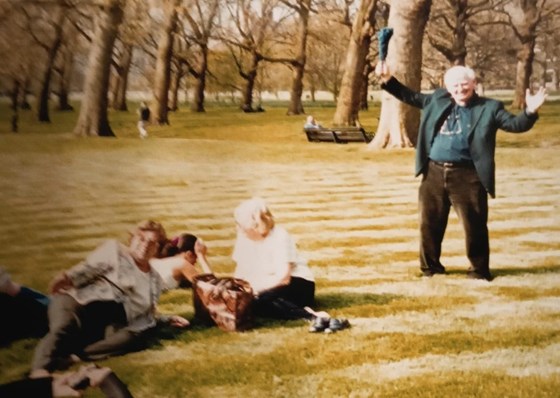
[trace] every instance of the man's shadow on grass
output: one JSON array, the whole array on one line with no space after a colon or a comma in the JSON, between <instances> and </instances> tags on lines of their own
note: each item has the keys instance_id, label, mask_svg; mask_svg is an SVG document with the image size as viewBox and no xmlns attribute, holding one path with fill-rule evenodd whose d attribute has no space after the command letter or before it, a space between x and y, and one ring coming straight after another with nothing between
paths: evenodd
<instances>
[{"instance_id":1,"label":"man's shadow on grass","mask_svg":"<svg viewBox=\"0 0 560 398\"><path fill-rule=\"evenodd\" d=\"M518 276L526 274L539 275L553 273L560 273L560 264L556 265L539 266L531 267L526 267L504 268L495 268L491 270L493 277L492 281L499 277L510 276ZM466 269L449 269L445 270L447 275L460 276L466 275ZM422 276L419 272L418 277Z\"/></svg>"},{"instance_id":2,"label":"man's shadow on grass","mask_svg":"<svg viewBox=\"0 0 560 398\"><path fill-rule=\"evenodd\" d=\"M501 276L517 276L525 274L539 275L553 273L560 273L560 264L553 265L530 267L502 268L498 268L491 270L494 275L494 279Z\"/></svg>"}]
</instances>

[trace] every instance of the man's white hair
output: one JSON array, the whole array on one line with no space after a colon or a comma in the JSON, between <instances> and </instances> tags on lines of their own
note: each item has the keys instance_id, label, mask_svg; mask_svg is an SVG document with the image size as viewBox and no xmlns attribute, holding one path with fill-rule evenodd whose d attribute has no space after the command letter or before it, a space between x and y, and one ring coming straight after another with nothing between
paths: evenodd
<instances>
[{"instance_id":1,"label":"man's white hair","mask_svg":"<svg viewBox=\"0 0 560 398\"><path fill-rule=\"evenodd\" d=\"M464 80L471 81L476 81L476 75L474 70L469 67L465 66L458 65L452 67L447 70L444 76L444 85L448 86L455 82Z\"/></svg>"}]
</instances>

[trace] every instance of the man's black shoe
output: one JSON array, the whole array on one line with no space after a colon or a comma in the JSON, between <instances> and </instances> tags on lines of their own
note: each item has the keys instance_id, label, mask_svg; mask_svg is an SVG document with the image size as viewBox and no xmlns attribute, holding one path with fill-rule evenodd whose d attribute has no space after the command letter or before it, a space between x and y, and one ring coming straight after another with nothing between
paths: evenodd
<instances>
[{"instance_id":1,"label":"man's black shoe","mask_svg":"<svg viewBox=\"0 0 560 398\"><path fill-rule=\"evenodd\" d=\"M425 270L422 270L422 276L425 277L431 277L437 274L445 274L446 272L445 268L441 267L443 268L433 268Z\"/></svg>"},{"instance_id":2,"label":"man's black shoe","mask_svg":"<svg viewBox=\"0 0 560 398\"><path fill-rule=\"evenodd\" d=\"M483 275L476 272L470 271L467 274L467 278L471 279L480 280L492 281L493 278L491 274L490 273L486 274Z\"/></svg>"}]
</instances>

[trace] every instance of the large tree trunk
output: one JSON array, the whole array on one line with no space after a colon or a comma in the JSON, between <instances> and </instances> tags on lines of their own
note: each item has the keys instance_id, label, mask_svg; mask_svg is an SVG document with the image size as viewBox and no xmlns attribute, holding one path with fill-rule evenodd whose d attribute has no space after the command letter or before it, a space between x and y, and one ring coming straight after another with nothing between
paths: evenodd
<instances>
[{"instance_id":1,"label":"large tree trunk","mask_svg":"<svg viewBox=\"0 0 560 398\"><path fill-rule=\"evenodd\" d=\"M101 6L96 16L94 35L90 51L81 107L77 123L74 129L74 134L81 136L115 136L108 122L108 91L113 48L120 24L123 18L122 0L112 0L104 6Z\"/></svg>"},{"instance_id":2,"label":"large tree trunk","mask_svg":"<svg viewBox=\"0 0 560 398\"><path fill-rule=\"evenodd\" d=\"M54 36L52 44L47 50L47 54L46 61L44 65L43 75L41 81L41 86L38 98L37 110L38 112L38 121L43 122L50 123L50 120L48 104L50 95L50 88L54 66L57 54L62 44L62 35L65 18L63 10L61 9L56 11L57 13L56 21L54 23Z\"/></svg>"},{"instance_id":3,"label":"large tree trunk","mask_svg":"<svg viewBox=\"0 0 560 398\"><path fill-rule=\"evenodd\" d=\"M352 32L347 51L345 69L338 98L336 110L333 119L333 124L343 126L351 126L359 124L358 114L359 112L361 89L363 82L363 72L365 67L375 23L375 15L377 0L362 0L359 10L355 18L352 28Z\"/></svg>"},{"instance_id":4,"label":"large tree trunk","mask_svg":"<svg viewBox=\"0 0 560 398\"><path fill-rule=\"evenodd\" d=\"M311 4L311 0L301 0L298 10L300 23L299 28L298 51L294 62L292 62L292 82L290 98L287 114L290 115L299 115L305 113L302 102L303 86L303 81L306 62L307 46L307 42L309 31L309 16Z\"/></svg>"},{"instance_id":5,"label":"large tree trunk","mask_svg":"<svg viewBox=\"0 0 560 398\"><path fill-rule=\"evenodd\" d=\"M158 46L156 65L154 88L154 101L151 107L153 111L153 122L160 125L165 124L169 124L168 114L169 110L169 92L171 77L171 63L173 51L173 34L176 30L178 19L177 8L180 2L179 0L166 0L165 7L165 15L164 24Z\"/></svg>"},{"instance_id":6,"label":"large tree trunk","mask_svg":"<svg viewBox=\"0 0 560 398\"><path fill-rule=\"evenodd\" d=\"M405 2L393 2L390 10L389 21L389 26L393 28L394 32L389 45L387 63L393 75L412 90L420 91L421 85L422 43L425 26L428 19L432 0L413 0ZM383 91L379 125L374 139L368 144L369 148L378 149L390 147L410 147L416 144L419 124L419 111L399 101Z\"/></svg>"},{"instance_id":7,"label":"large tree trunk","mask_svg":"<svg viewBox=\"0 0 560 398\"><path fill-rule=\"evenodd\" d=\"M128 77L132 61L133 49L133 45L129 43L123 43L122 53L120 57L118 68L116 68L117 74L114 90L112 106L114 110L121 111L128 111L127 98Z\"/></svg>"}]
</instances>

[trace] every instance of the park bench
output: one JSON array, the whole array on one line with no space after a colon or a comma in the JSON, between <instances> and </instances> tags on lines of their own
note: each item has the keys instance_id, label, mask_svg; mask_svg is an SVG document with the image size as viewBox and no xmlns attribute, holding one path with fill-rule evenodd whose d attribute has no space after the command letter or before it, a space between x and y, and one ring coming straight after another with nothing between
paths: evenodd
<instances>
[{"instance_id":1,"label":"park bench","mask_svg":"<svg viewBox=\"0 0 560 398\"><path fill-rule=\"evenodd\" d=\"M309 142L331 142L345 144L351 142L360 142L369 143L373 138L374 134L367 132L362 127L334 127L332 128L324 127L318 128L303 128Z\"/></svg>"}]
</instances>

